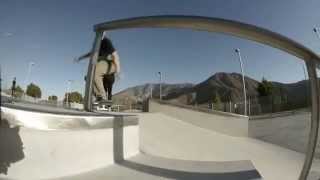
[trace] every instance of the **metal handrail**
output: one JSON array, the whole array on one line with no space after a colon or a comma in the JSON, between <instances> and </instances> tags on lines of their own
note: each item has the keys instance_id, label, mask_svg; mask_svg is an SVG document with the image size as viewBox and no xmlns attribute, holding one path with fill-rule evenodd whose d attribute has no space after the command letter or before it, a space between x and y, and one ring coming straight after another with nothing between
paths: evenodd
<instances>
[{"instance_id":1,"label":"metal handrail","mask_svg":"<svg viewBox=\"0 0 320 180\"><path fill-rule=\"evenodd\" d=\"M320 63L320 57L308 48L297 42L284 36L266 29L249 24L218 18L195 16L188 16L167 15L163 16L146 16L112 21L94 25L94 31L96 32L96 36L93 47L93 54L90 60L86 83L85 102L84 106L86 111L92 111L92 100L91 96L92 92L93 78L99 50L102 35L104 31L108 31L120 29L139 28L183 28L201 31L214 32L222 33L258 42L281 50L300 58L306 62L307 67L310 80L310 85L312 93L311 130L310 130L308 147L304 165L299 178L301 180L305 180L307 177L311 167L318 136L319 120L319 83L317 80L316 69L316 65Z\"/></svg>"}]
</instances>

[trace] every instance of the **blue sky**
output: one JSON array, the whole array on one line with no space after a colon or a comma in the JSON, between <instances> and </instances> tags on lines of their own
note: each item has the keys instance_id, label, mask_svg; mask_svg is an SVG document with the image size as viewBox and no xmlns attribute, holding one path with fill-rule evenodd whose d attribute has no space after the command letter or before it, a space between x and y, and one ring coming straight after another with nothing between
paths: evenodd
<instances>
[{"instance_id":1,"label":"blue sky","mask_svg":"<svg viewBox=\"0 0 320 180\"><path fill-rule=\"evenodd\" d=\"M187 1L169 0L154 1L146 0L124 0L120 1L86 0L81 1L71 0L27 0L0 0L0 61L3 72L4 86L9 86L12 80L16 76L19 84L24 86L29 62L36 62L27 83L32 82L42 86L44 97L54 94L60 97L64 94L67 88L67 80L74 80L71 89L83 92L83 77L86 73L87 61L76 64L72 63L73 58L87 52L91 48L94 36L93 25L99 23L112 20L137 16L174 14L216 17L235 20L260 26L282 34L299 42L315 51L320 53L320 42L312 31L313 27L320 26L320 0L310 0L306 1L296 0L269 1L235 0L192 0ZM206 79L216 72L240 72L239 64L233 49L240 47L244 62L246 75L259 80L264 76L272 81L293 82L304 79L302 64L297 58L275 49L253 42L220 34L177 29L133 29L108 32L119 54L122 66L122 79L115 83L115 91L119 91L128 87L149 82L154 84L158 79L156 72L163 71L164 81L168 83L180 83L185 82L198 83Z\"/></svg>"}]
</instances>

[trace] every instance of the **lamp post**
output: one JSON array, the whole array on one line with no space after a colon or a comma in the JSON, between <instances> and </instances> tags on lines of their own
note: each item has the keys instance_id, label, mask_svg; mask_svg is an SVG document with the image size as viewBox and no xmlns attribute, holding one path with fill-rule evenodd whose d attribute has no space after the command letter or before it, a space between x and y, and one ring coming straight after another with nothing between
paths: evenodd
<instances>
[{"instance_id":1,"label":"lamp post","mask_svg":"<svg viewBox=\"0 0 320 180\"><path fill-rule=\"evenodd\" d=\"M320 41L320 28L319 27L315 27L314 29L313 27L313 30ZM320 68L320 64L318 64L316 65L319 70Z\"/></svg>"},{"instance_id":2,"label":"lamp post","mask_svg":"<svg viewBox=\"0 0 320 180\"><path fill-rule=\"evenodd\" d=\"M1 108L2 100L2 67L0 63L0 112L2 112ZM0 128L2 125L2 113L0 113Z\"/></svg>"},{"instance_id":3,"label":"lamp post","mask_svg":"<svg viewBox=\"0 0 320 180\"><path fill-rule=\"evenodd\" d=\"M24 95L26 95L27 91L28 84L29 78L31 74L32 68L35 64L34 62L29 62L28 64L28 68L26 77L25 82L25 91Z\"/></svg>"},{"instance_id":4,"label":"lamp post","mask_svg":"<svg viewBox=\"0 0 320 180\"><path fill-rule=\"evenodd\" d=\"M68 81L67 91L66 95L67 93L66 102L69 107L69 93L71 92L69 92L71 89L71 85L73 82L73 80L68 80L67 83Z\"/></svg>"},{"instance_id":5,"label":"lamp post","mask_svg":"<svg viewBox=\"0 0 320 180\"><path fill-rule=\"evenodd\" d=\"M160 101L162 101L162 73L160 72L158 72L159 76L159 89L160 97Z\"/></svg>"},{"instance_id":6,"label":"lamp post","mask_svg":"<svg viewBox=\"0 0 320 180\"><path fill-rule=\"evenodd\" d=\"M239 62L240 64L241 71L242 77L243 88L244 100L244 115L247 115L247 103L246 90L245 77L244 73L244 69L241 55L240 50L241 49L235 49L236 54L237 52Z\"/></svg>"},{"instance_id":7,"label":"lamp post","mask_svg":"<svg viewBox=\"0 0 320 180\"><path fill-rule=\"evenodd\" d=\"M316 27L314 28L313 29L313 30L318 38L320 39L320 28Z\"/></svg>"},{"instance_id":8,"label":"lamp post","mask_svg":"<svg viewBox=\"0 0 320 180\"><path fill-rule=\"evenodd\" d=\"M308 107L309 102L308 101L308 84L306 71L305 66L303 63L302 66L304 74L304 78L306 85L306 89L305 93L306 99L306 104Z\"/></svg>"},{"instance_id":9,"label":"lamp post","mask_svg":"<svg viewBox=\"0 0 320 180\"><path fill-rule=\"evenodd\" d=\"M150 97L152 100L153 96L153 84L151 84L150 89Z\"/></svg>"}]
</instances>

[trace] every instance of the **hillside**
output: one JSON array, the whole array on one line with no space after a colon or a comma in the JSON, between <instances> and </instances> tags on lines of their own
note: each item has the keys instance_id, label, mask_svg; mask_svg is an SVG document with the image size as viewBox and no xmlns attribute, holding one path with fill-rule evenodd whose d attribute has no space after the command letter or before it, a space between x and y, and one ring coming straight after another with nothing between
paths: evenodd
<instances>
[{"instance_id":1,"label":"hillside","mask_svg":"<svg viewBox=\"0 0 320 180\"><path fill-rule=\"evenodd\" d=\"M163 84L162 87L163 99L165 100L187 104L192 104L196 102L199 104L204 104L212 101L217 94L223 102L240 102L243 98L243 93L242 78L241 74L235 73L218 72L204 81L194 85L190 83L176 84ZM274 88L274 92L273 96L283 98L284 96L289 103L300 104L306 102L307 85L306 81L299 81L299 82L287 84L276 82L272 82ZM145 84L143 85L135 86L122 91L115 95L115 99L124 99L124 98L136 101L145 97L150 97L151 88L153 88L153 98L159 98L159 84ZM253 99L259 96L258 95L257 88L260 82L249 77L245 77L247 96Z\"/></svg>"}]
</instances>

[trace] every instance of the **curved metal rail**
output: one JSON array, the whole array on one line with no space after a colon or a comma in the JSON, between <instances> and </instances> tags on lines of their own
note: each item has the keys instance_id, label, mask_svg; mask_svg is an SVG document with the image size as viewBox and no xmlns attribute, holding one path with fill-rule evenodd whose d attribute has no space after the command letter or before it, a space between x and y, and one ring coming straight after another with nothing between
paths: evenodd
<instances>
[{"instance_id":1,"label":"curved metal rail","mask_svg":"<svg viewBox=\"0 0 320 180\"><path fill-rule=\"evenodd\" d=\"M316 73L316 64L320 64L320 57L309 49L297 42L277 33L256 26L235 21L217 18L194 16L167 16L149 16L125 19L112 21L95 25L94 29L96 33L96 37L94 43L92 52L94 52L90 60L88 71L86 84L85 105L85 109L88 111L92 111L92 102L91 98L94 72L99 50L102 35L104 31L108 31L120 29L139 28L183 28L204 31L222 33L258 42L281 50L300 58L306 62L311 85L312 100L311 131L310 129L308 148L303 168L300 175L300 180L304 180L307 178L312 162L316 145L317 144L319 120L319 86Z\"/></svg>"}]
</instances>

